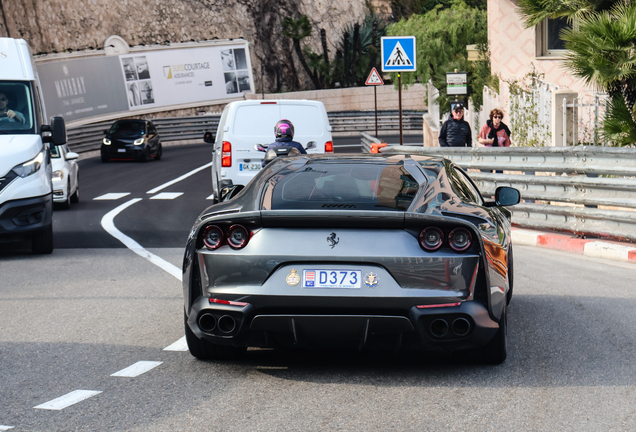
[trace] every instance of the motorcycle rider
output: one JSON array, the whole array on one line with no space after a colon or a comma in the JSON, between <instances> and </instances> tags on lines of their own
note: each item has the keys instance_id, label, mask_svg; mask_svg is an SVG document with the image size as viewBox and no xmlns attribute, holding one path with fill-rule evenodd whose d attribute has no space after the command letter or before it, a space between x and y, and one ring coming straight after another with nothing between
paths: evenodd
<instances>
[{"instance_id":1,"label":"motorcycle rider","mask_svg":"<svg viewBox=\"0 0 636 432\"><path fill-rule=\"evenodd\" d=\"M268 150L278 147L289 146L293 147L299 150L302 155L307 153L303 146L300 143L293 141L294 133L294 127L291 121L286 119L282 119L276 123L274 130L276 139L275 141L268 146L267 149ZM262 166L265 166L265 162L263 159Z\"/></svg>"}]
</instances>

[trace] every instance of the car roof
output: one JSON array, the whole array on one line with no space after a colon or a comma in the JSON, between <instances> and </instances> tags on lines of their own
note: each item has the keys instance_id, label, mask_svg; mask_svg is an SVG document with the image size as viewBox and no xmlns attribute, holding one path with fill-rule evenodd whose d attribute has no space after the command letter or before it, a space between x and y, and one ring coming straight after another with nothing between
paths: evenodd
<instances>
[{"instance_id":1,"label":"car roof","mask_svg":"<svg viewBox=\"0 0 636 432\"><path fill-rule=\"evenodd\" d=\"M137 119L124 119L122 120L118 120L114 123L147 123L151 122L149 120Z\"/></svg>"}]
</instances>

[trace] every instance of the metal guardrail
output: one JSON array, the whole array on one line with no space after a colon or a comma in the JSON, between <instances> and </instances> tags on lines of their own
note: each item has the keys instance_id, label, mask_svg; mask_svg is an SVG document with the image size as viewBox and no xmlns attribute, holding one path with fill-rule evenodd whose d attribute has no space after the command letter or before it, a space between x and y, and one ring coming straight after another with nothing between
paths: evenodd
<instances>
[{"instance_id":1,"label":"metal guardrail","mask_svg":"<svg viewBox=\"0 0 636 432\"><path fill-rule=\"evenodd\" d=\"M520 190L523 202L510 208L513 222L521 227L562 230L584 235L592 235L636 240L636 149L583 146L552 148L537 147L479 148L426 148L418 146L407 146L391 145L381 149L381 153L442 156L452 160L463 168L481 171L469 173L484 195L493 195L498 186L511 186ZM373 138L365 134L362 138L363 146ZM491 170L503 170L505 174L492 173Z\"/></svg>"},{"instance_id":2,"label":"metal guardrail","mask_svg":"<svg viewBox=\"0 0 636 432\"><path fill-rule=\"evenodd\" d=\"M215 135L221 114L213 114L212 115L170 118L159 118L151 119L157 128L163 142L198 139L202 139L204 132L213 131ZM68 144L73 151L79 153L98 150L101 144L104 130L108 129L114 121L85 125L68 129ZM328 113L329 120L333 133L354 131L375 130L375 116L373 111L349 111ZM393 110L378 111L378 129L383 131L390 130L399 130L398 112ZM408 110L403 112L403 119L404 129L417 130L422 130L422 116L424 112Z\"/></svg>"}]
</instances>

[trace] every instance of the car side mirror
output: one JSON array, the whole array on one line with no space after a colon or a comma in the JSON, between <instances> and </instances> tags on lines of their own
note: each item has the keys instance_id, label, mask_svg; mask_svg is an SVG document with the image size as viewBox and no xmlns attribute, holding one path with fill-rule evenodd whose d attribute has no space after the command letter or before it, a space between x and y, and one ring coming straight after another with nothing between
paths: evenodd
<instances>
[{"instance_id":1,"label":"car side mirror","mask_svg":"<svg viewBox=\"0 0 636 432\"><path fill-rule=\"evenodd\" d=\"M497 188L495 192L495 201L496 205L501 206L509 206L514 205L519 203L521 197L520 193L517 189L510 187L503 186Z\"/></svg>"},{"instance_id":2,"label":"car side mirror","mask_svg":"<svg viewBox=\"0 0 636 432\"><path fill-rule=\"evenodd\" d=\"M308 143L306 149L312 149L317 148L317 143L315 141L311 141L309 142Z\"/></svg>"},{"instance_id":3,"label":"car side mirror","mask_svg":"<svg viewBox=\"0 0 636 432\"><path fill-rule=\"evenodd\" d=\"M231 199L239 193L244 187L244 185L232 185L230 186L226 186L221 189L219 194L220 196L219 202L226 201L227 201Z\"/></svg>"},{"instance_id":4,"label":"car side mirror","mask_svg":"<svg viewBox=\"0 0 636 432\"><path fill-rule=\"evenodd\" d=\"M66 160L74 160L79 158L79 154L78 154L74 152L68 152L65 157Z\"/></svg>"},{"instance_id":5,"label":"car side mirror","mask_svg":"<svg viewBox=\"0 0 636 432\"><path fill-rule=\"evenodd\" d=\"M203 137L203 141L207 143L212 143L214 142L214 138L212 132L206 131L208 132L205 132Z\"/></svg>"},{"instance_id":6,"label":"car side mirror","mask_svg":"<svg viewBox=\"0 0 636 432\"><path fill-rule=\"evenodd\" d=\"M51 125L43 125L41 129L43 133L44 132L50 132L50 135L43 135L43 141L51 143L54 145L64 145L67 141L67 137L65 123L63 117L53 117L51 120Z\"/></svg>"}]
</instances>

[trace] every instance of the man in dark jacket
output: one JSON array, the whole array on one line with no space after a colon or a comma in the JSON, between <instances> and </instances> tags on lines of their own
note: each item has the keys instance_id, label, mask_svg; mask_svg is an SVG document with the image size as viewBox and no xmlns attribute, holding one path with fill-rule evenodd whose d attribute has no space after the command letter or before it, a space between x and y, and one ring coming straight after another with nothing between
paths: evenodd
<instances>
[{"instance_id":1,"label":"man in dark jacket","mask_svg":"<svg viewBox=\"0 0 636 432\"><path fill-rule=\"evenodd\" d=\"M307 153L304 147L299 142L293 141L294 133L294 127L291 121L284 119L278 122L275 126L275 136L276 138L274 142L268 145L267 150L283 146L290 146L294 147L299 150L302 155ZM265 167L265 160L262 161L262 166Z\"/></svg>"},{"instance_id":2,"label":"man in dark jacket","mask_svg":"<svg viewBox=\"0 0 636 432\"><path fill-rule=\"evenodd\" d=\"M443 124L439 134L439 143L440 147L472 147L472 133L469 123L463 119L464 111L464 106L460 103L454 106L454 108L449 119Z\"/></svg>"}]
</instances>

